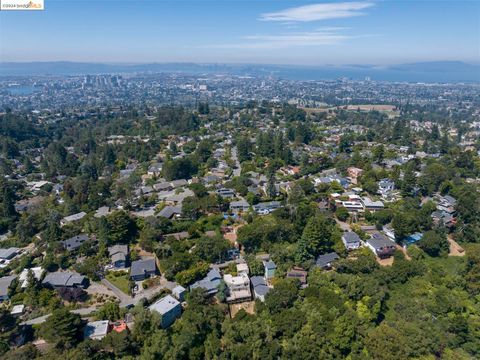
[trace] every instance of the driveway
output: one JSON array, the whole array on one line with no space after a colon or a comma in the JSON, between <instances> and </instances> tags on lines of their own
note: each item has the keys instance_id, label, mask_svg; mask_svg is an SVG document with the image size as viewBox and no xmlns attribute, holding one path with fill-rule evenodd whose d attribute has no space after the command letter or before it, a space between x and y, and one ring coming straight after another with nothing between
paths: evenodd
<instances>
[{"instance_id":1,"label":"driveway","mask_svg":"<svg viewBox=\"0 0 480 360\"><path fill-rule=\"evenodd\" d=\"M178 283L168 281L162 276L160 281L160 285L155 286L147 289L142 289L140 283L138 284L139 290L133 297L126 294L105 278L100 281L106 286L119 298L120 302L120 307L125 307L131 304L136 305L140 300L145 298L150 299L158 293L162 289L167 289L172 290Z\"/></svg>"},{"instance_id":2,"label":"driveway","mask_svg":"<svg viewBox=\"0 0 480 360\"><path fill-rule=\"evenodd\" d=\"M124 307L130 304L134 304L134 298L126 294L117 287L112 283L105 278L104 277L101 281L104 285L114 293L120 301L120 307Z\"/></svg>"}]
</instances>

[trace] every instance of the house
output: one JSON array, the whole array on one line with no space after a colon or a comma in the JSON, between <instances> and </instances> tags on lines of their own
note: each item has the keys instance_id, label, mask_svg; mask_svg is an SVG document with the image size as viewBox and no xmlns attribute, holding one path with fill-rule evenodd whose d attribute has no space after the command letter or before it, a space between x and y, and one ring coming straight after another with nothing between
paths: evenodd
<instances>
[{"instance_id":1,"label":"house","mask_svg":"<svg viewBox=\"0 0 480 360\"><path fill-rule=\"evenodd\" d=\"M89 283L89 279L88 278L77 273L67 271L65 272L55 272L47 274L43 280L42 283L44 286L54 288L54 289L62 287L79 288L84 288L88 287Z\"/></svg>"},{"instance_id":2,"label":"house","mask_svg":"<svg viewBox=\"0 0 480 360\"><path fill-rule=\"evenodd\" d=\"M337 204L342 206L346 208L349 213L354 213L363 212L364 207L363 205L360 201L354 200L351 200L347 201L336 201Z\"/></svg>"},{"instance_id":3,"label":"house","mask_svg":"<svg viewBox=\"0 0 480 360\"><path fill-rule=\"evenodd\" d=\"M372 233L372 237L366 241L366 245L374 254L380 258L387 258L391 256L394 252L396 248L395 243L382 234L377 232L373 234Z\"/></svg>"},{"instance_id":4,"label":"house","mask_svg":"<svg viewBox=\"0 0 480 360\"><path fill-rule=\"evenodd\" d=\"M101 321L88 322L85 327L84 330L84 339L99 340L103 339L108 333L110 329L109 321L107 320L99 320Z\"/></svg>"},{"instance_id":5,"label":"house","mask_svg":"<svg viewBox=\"0 0 480 360\"><path fill-rule=\"evenodd\" d=\"M101 218L110 214L110 208L106 206L101 206L103 207L98 208L95 213L94 216L96 218Z\"/></svg>"},{"instance_id":6,"label":"house","mask_svg":"<svg viewBox=\"0 0 480 360\"><path fill-rule=\"evenodd\" d=\"M182 231L184 232L171 233L162 235L163 240L164 239L168 239L166 238L172 237L176 239L177 240L181 240L186 239L190 237L190 234L186 231Z\"/></svg>"},{"instance_id":7,"label":"house","mask_svg":"<svg viewBox=\"0 0 480 360\"><path fill-rule=\"evenodd\" d=\"M182 207L180 206L165 206L158 214L158 216L161 217L168 219L177 218L181 217L182 211Z\"/></svg>"},{"instance_id":8,"label":"house","mask_svg":"<svg viewBox=\"0 0 480 360\"><path fill-rule=\"evenodd\" d=\"M342 241L344 245L347 250L353 250L358 249L361 245L361 241L360 237L354 232L350 231L349 232L345 232L342 236Z\"/></svg>"},{"instance_id":9,"label":"house","mask_svg":"<svg viewBox=\"0 0 480 360\"><path fill-rule=\"evenodd\" d=\"M440 195L436 195L435 198L437 202L437 210L445 212L452 215L455 213L456 202L457 203L456 199L449 195L442 196Z\"/></svg>"},{"instance_id":10,"label":"house","mask_svg":"<svg viewBox=\"0 0 480 360\"><path fill-rule=\"evenodd\" d=\"M384 208L384 203L381 201L374 201L372 200L368 197L363 197L362 200L361 200L364 206L364 210L366 211L367 210L371 212L376 212L374 211L380 210Z\"/></svg>"},{"instance_id":11,"label":"house","mask_svg":"<svg viewBox=\"0 0 480 360\"><path fill-rule=\"evenodd\" d=\"M222 277L218 269L214 268L215 269L211 269L204 279L200 280L196 282L190 286L190 290L192 290L196 288L200 288L205 290L208 296L209 295L213 295L217 293L218 291L218 286L220 285Z\"/></svg>"},{"instance_id":12,"label":"house","mask_svg":"<svg viewBox=\"0 0 480 360\"><path fill-rule=\"evenodd\" d=\"M153 185L154 190L157 191L168 191L173 189L173 187L171 183L169 182L161 182Z\"/></svg>"},{"instance_id":13,"label":"house","mask_svg":"<svg viewBox=\"0 0 480 360\"><path fill-rule=\"evenodd\" d=\"M9 288L14 280L16 279L16 275L10 275L12 276L8 276L2 277L0 279L0 302L7 301L9 298Z\"/></svg>"},{"instance_id":14,"label":"house","mask_svg":"<svg viewBox=\"0 0 480 360\"><path fill-rule=\"evenodd\" d=\"M157 274L157 271L155 258L149 258L147 259L138 260L132 262L130 272L130 278L135 281L141 281L146 279Z\"/></svg>"},{"instance_id":15,"label":"house","mask_svg":"<svg viewBox=\"0 0 480 360\"><path fill-rule=\"evenodd\" d=\"M267 293L268 293L270 289L267 285L267 284L264 278L259 276L253 276L250 280L255 300L256 299L258 299L263 302L265 301L265 297Z\"/></svg>"},{"instance_id":16,"label":"house","mask_svg":"<svg viewBox=\"0 0 480 360\"><path fill-rule=\"evenodd\" d=\"M163 165L162 163L153 163L148 169L147 174L151 176L158 176L160 175L162 171Z\"/></svg>"},{"instance_id":17,"label":"house","mask_svg":"<svg viewBox=\"0 0 480 360\"><path fill-rule=\"evenodd\" d=\"M117 244L108 248L108 251L111 258L111 262L114 267L117 268L121 269L126 267L128 258L128 245Z\"/></svg>"},{"instance_id":18,"label":"house","mask_svg":"<svg viewBox=\"0 0 480 360\"><path fill-rule=\"evenodd\" d=\"M394 189L395 188L395 184L391 179L385 178L386 179L381 179L378 184L378 193L382 195L384 198L389 196Z\"/></svg>"},{"instance_id":19,"label":"house","mask_svg":"<svg viewBox=\"0 0 480 360\"><path fill-rule=\"evenodd\" d=\"M43 275L44 271L45 270L41 267L33 267L35 268L25 269L20 273L19 277L19 281L21 284L21 288L25 289L28 285L28 274L30 270L37 281L39 281Z\"/></svg>"},{"instance_id":20,"label":"house","mask_svg":"<svg viewBox=\"0 0 480 360\"><path fill-rule=\"evenodd\" d=\"M268 279L266 280L273 278L275 275L276 265L273 261L269 260L270 261L263 261L264 269L265 270L264 275L265 279Z\"/></svg>"},{"instance_id":21,"label":"house","mask_svg":"<svg viewBox=\"0 0 480 360\"><path fill-rule=\"evenodd\" d=\"M25 309L25 305L23 304L19 304L21 305L17 305L13 306L13 307L10 313L13 316L20 316L24 313Z\"/></svg>"},{"instance_id":22,"label":"house","mask_svg":"<svg viewBox=\"0 0 480 360\"><path fill-rule=\"evenodd\" d=\"M181 316L182 309L179 301L170 295L166 295L166 296L162 298L153 304L149 306L150 311L155 311L161 315L161 327L165 329L169 327L175 320Z\"/></svg>"},{"instance_id":23,"label":"house","mask_svg":"<svg viewBox=\"0 0 480 360\"><path fill-rule=\"evenodd\" d=\"M455 218L452 214L445 211L435 210L431 215L433 222L436 226L440 226L443 225L448 228L455 226L456 222Z\"/></svg>"},{"instance_id":24,"label":"house","mask_svg":"<svg viewBox=\"0 0 480 360\"><path fill-rule=\"evenodd\" d=\"M334 252L333 252L325 254L317 256L316 264L316 266L326 270L332 268L332 263L339 259L339 255Z\"/></svg>"},{"instance_id":25,"label":"house","mask_svg":"<svg viewBox=\"0 0 480 360\"><path fill-rule=\"evenodd\" d=\"M355 186L358 182L358 178L362 175L363 171L362 169L354 167L349 167L347 170L348 176L350 177L352 184L355 184Z\"/></svg>"},{"instance_id":26,"label":"house","mask_svg":"<svg viewBox=\"0 0 480 360\"><path fill-rule=\"evenodd\" d=\"M16 256L19 254L20 249L15 247L9 247L11 248L4 249L0 249L0 261L3 260L11 260Z\"/></svg>"},{"instance_id":27,"label":"house","mask_svg":"<svg viewBox=\"0 0 480 360\"><path fill-rule=\"evenodd\" d=\"M253 205L253 210L259 214L268 214L273 211L281 207L281 203L278 201L272 201L270 202L259 203L255 205Z\"/></svg>"},{"instance_id":28,"label":"house","mask_svg":"<svg viewBox=\"0 0 480 360\"><path fill-rule=\"evenodd\" d=\"M175 189L181 187L187 186L189 184L187 180L183 179L177 179L179 180L174 180L170 182L171 186Z\"/></svg>"},{"instance_id":29,"label":"house","mask_svg":"<svg viewBox=\"0 0 480 360\"><path fill-rule=\"evenodd\" d=\"M240 263L236 265L237 270L237 274L245 273L247 276L249 273L249 269L247 264L245 263Z\"/></svg>"},{"instance_id":30,"label":"house","mask_svg":"<svg viewBox=\"0 0 480 360\"><path fill-rule=\"evenodd\" d=\"M88 235L84 234L80 234L70 238L61 242L66 250L69 251L73 251L77 249L85 242L89 240L89 239Z\"/></svg>"},{"instance_id":31,"label":"house","mask_svg":"<svg viewBox=\"0 0 480 360\"><path fill-rule=\"evenodd\" d=\"M229 303L236 303L251 300L250 280L247 274L243 273L236 276L229 274L224 275L223 279L228 288L228 295L226 301Z\"/></svg>"},{"instance_id":32,"label":"house","mask_svg":"<svg viewBox=\"0 0 480 360\"><path fill-rule=\"evenodd\" d=\"M246 200L242 199L241 200L235 201L230 202L229 207L230 205L230 210L235 213L248 211L248 210L250 207L249 203Z\"/></svg>"},{"instance_id":33,"label":"house","mask_svg":"<svg viewBox=\"0 0 480 360\"><path fill-rule=\"evenodd\" d=\"M172 289L172 294L177 300L182 302L185 300L185 296L186 290L183 286L179 285L178 285Z\"/></svg>"},{"instance_id":34,"label":"house","mask_svg":"<svg viewBox=\"0 0 480 360\"><path fill-rule=\"evenodd\" d=\"M308 272L302 268L298 267L294 267L289 271L287 273L285 277L299 280L300 283L302 287L306 286L307 284L307 280Z\"/></svg>"},{"instance_id":35,"label":"house","mask_svg":"<svg viewBox=\"0 0 480 360\"><path fill-rule=\"evenodd\" d=\"M229 199L235 197L235 192L231 189L226 188L222 188L217 190L216 189L216 193L224 199Z\"/></svg>"},{"instance_id":36,"label":"house","mask_svg":"<svg viewBox=\"0 0 480 360\"><path fill-rule=\"evenodd\" d=\"M86 213L82 211L82 212L67 216L60 220L61 227L62 226L64 226L70 223L79 221L84 218L87 214Z\"/></svg>"},{"instance_id":37,"label":"house","mask_svg":"<svg viewBox=\"0 0 480 360\"><path fill-rule=\"evenodd\" d=\"M290 166L283 167L278 170L282 173L282 174L286 176L290 175L291 176L296 175L300 173L300 167L298 166L294 166L288 165Z\"/></svg>"}]
</instances>

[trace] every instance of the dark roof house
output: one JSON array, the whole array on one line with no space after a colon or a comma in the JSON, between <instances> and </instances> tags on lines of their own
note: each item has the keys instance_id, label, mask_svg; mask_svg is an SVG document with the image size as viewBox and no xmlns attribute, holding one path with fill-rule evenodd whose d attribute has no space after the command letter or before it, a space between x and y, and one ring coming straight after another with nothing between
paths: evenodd
<instances>
[{"instance_id":1,"label":"dark roof house","mask_svg":"<svg viewBox=\"0 0 480 360\"><path fill-rule=\"evenodd\" d=\"M323 254L318 256L317 260L315 265L323 269L329 269L332 267L332 263L340 258L339 257L335 252L330 252L332 253Z\"/></svg>"}]
</instances>

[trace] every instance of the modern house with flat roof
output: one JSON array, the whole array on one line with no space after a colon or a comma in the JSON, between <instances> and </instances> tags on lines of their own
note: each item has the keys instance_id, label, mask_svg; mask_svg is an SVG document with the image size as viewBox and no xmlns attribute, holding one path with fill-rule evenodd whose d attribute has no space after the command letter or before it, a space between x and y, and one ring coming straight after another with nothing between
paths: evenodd
<instances>
[{"instance_id":1,"label":"modern house with flat roof","mask_svg":"<svg viewBox=\"0 0 480 360\"><path fill-rule=\"evenodd\" d=\"M149 309L158 313L161 315L161 325L164 329L170 326L175 320L181 316L182 308L180 302L176 299L170 295L168 295L155 302L154 304L150 305Z\"/></svg>"},{"instance_id":2,"label":"modern house with flat roof","mask_svg":"<svg viewBox=\"0 0 480 360\"><path fill-rule=\"evenodd\" d=\"M84 339L100 340L104 338L108 333L110 329L109 321L107 320L99 320L101 321L96 321L87 323L84 329Z\"/></svg>"}]
</instances>

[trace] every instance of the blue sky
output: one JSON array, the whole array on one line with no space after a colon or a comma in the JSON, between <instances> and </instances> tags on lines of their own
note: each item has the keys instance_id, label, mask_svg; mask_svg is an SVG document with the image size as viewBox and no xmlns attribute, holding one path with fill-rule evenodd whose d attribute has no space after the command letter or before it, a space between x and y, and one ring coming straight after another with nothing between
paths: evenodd
<instances>
[{"instance_id":1,"label":"blue sky","mask_svg":"<svg viewBox=\"0 0 480 360\"><path fill-rule=\"evenodd\" d=\"M146 62L203 62L325 65L330 64L394 64L422 61L457 60L480 63L480 1L388 0L378 1L312 1L256 0L191 1L133 0L45 0L45 11L1 11L0 16L0 61L49 61L66 60L70 61L139 63Z\"/></svg>"}]
</instances>

